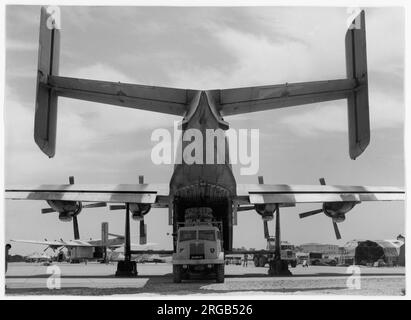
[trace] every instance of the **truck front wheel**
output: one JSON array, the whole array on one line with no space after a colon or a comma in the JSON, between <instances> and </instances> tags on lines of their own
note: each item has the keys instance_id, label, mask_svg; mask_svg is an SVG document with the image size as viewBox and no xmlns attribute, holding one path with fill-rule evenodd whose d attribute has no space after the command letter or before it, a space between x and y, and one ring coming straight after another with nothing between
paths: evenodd
<instances>
[{"instance_id":1,"label":"truck front wheel","mask_svg":"<svg viewBox=\"0 0 411 320\"><path fill-rule=\"evenodd\" d=\"M267 259L263 256L262 255L259 259L259 265L260 267L264 267L267 262Z\"/></svg>"},{"instance_id":2,"label":"truck front wheel","mask_svg":"<svg viewBox=\"0 0 411 320\"><path fill-rule=\"evenodd\" d=\"M216 279L217 283L224 283L224 266L225 268L224 264L217 264L216 267Z\"/></svg>"},{"instance_id":3,"label":"truck front wheel","mask_svg":"<svg viewBox=\"0 0 411 320\"><path fill-rule=\"evenodd\" d=\"M174 283L181 283L182 279L182 266L180 265L173 265L173 279Z\"/></svg>"}]
</instances>

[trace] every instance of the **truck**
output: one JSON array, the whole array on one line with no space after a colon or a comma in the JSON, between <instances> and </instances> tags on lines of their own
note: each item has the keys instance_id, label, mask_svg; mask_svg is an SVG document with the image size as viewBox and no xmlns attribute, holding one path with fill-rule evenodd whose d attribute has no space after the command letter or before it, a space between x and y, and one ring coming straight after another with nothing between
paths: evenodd
<instances>
[{"instance_id":1,"label":"truck","mask_svg":"<svg viewBox=\"0 0 411 320\"><path fill-rule=\"evenodd\" d=\"M281 260L287 261L289 265L293 268L297 267L297 262L296 251L295 246L286 241L281 241L281 247L280 245L281 255ZM253 255L253 259L255 267L264 267L269 261L269 260L274 258L274 253L258 253ZM267 240L266 250L271 251L275 251L275 237L269 237Z\"/></svg>"},{"instance_id":2,"label":"truck","mask_svg":"<svg viewBox=\"0 0 411 320\"><path fill-rule=\"evenodd\" d=\"M224 269L225 265L224 252L222 239L222 223L213 220L212 212L210 208L190 208L186 210L184 222L177 223L176 244L176 249L172 259L173 269L173 279L175 283L179 283L183 280L186 280L193 276L204 278L213 276L218 283L224 283Z\"/></svg>"}]
</instances>

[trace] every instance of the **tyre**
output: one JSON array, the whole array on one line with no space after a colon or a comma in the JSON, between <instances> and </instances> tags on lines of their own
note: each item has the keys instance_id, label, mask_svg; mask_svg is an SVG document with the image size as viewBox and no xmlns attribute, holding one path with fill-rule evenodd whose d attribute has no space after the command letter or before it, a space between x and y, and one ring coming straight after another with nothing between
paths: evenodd
<instances>
[{"instance_id":1,"label":"tyre","mask_svg":"<svg viewBox=\"0 0 411 320\"><path fill-rule=\"evenodd\" d=\"M259 267L264 267L267 262L267 259L263 256L262 255L259 259Z\"/></svg>"},{"instance_id":2,"label":"tyre","mask_svg":"<svg viewBox=\"0 0 411 320\"><path fill-rule=\"evenodd\" d=\"M216 282L219 283L224 283L224 264L217 264L216 267Z\"/></svg>"},{"instance_id":3,"label":"tyre","mask_svg":"<svg viewBox=\"0 0 411 320\"><path fill-rule=\"evenodd\" d=\"M180 265L173 265L173 282L176 283L181 283L182 279L182 266Z\"/></svg>"},{"instance_id":4,"label":"tyre","mask_svg":"<svg viewBox=\"0 0 411 320\"><path fill-rule=\"evenodd\" d=\"M257 256L255 257L253 258L255 259L253 259L255 267L259 267L260 266L259 263L259 257Z\"/></svg>"},{"instance_id":5,"label":"tyre","mask_svg":"<svg viewBox=\"0 0 411 320\"><path fill-rule=\"evenodd\" d=\"M295 261L291 261L290 264L292 268L295 268L297 265L297 261L293 260Z\"/></svg>"}]
</instances>

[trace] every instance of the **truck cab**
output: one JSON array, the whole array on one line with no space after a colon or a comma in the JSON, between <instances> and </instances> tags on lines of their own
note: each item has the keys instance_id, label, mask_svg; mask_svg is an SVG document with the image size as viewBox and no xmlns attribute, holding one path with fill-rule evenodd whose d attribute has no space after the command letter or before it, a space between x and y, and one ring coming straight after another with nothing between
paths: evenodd
<instances>
[{"instance_id":1,"label":"truck cab","mask_svg":"<svg viewBox=\"0 0 411 320\"><path fill-rule=\"evenodd\" d=\"M296 268L297 262L296 251L295 246L286 241L281 241L280 248L281 260L286 261L292 268ZM257 267L264 267L268 262L274 258L274 254L270 253L268 254L255 254L253 258L254 264ZM266 250L271 251L275 251L275 238L270 236L267 240Z\"/></svg>"},{"instance_id":2,"label":"truck cab","mask_svg":"<svg viewBox=\"0 0 411 320\"><path fill-rule=\"evenodd\" d=\"M202 276L213 274L216 276L217 282L224 282L224 255L221 231L221 223L211 221L211 219L186 219L185 223L179 223L177 233L177 238L176 251L173 255L173 273L175 282L181 282L182 279L187 279L194 274Z\"/></svg>"},{"instance_id":3,"label":"truck cab","mask_svg":"<svg viewBox=\"0 0 411 320\"><path fill-rule=\"evenodd\" d=\"M281 241L280 249L281 251L281 260L285 260L289 261L292 266L293 267L297 266L296 265L297 260L295 246L286 241ZM275 248L275 238L269 238L267 242L267 250L274 250ZM295 260L295 264L294 266L294 262Z\"/></svg>"}]
</instances>

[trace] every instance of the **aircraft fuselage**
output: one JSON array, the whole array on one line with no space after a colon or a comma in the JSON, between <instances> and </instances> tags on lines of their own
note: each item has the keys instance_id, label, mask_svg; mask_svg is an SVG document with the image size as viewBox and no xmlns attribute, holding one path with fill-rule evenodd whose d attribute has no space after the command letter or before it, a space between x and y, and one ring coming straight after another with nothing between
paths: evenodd
<instances>
[{"instance_id":1,"label":"aircraft fuselage","mask_svg":"<svg viewBox=\"0 0 411 320\"><path fill-rule=\"evenodd\" d=\"M232 245L232 199L236 194L236 183L230 162L228 140L223 131L228 129L228 124L223 120L213 97L212 91L200 91L195 93L191 101L190 107L181 124L182 136L195 132L200 133L203 140L202 147L200 154L202 161L191 163L187 163L183 153L187 151L186 147L190 145L191 141L182 141L182 145L183 155L181 163L176 163L170 183L170 195L173 200L173 221L175 229L177 222L184 222L184 213L187 208L199 207L208 207L212 209L215 219L223 222L223 232L224 248L231 251ZM225 142L223 148L219 148L216 137L212 144L213 156L210 164L210 158L207 159L207 147L205 139L207 135L207 129L218 130L219 128ZM218 161L219 157L224 159L224 162Z\"/></svg>"}]
</instances>

